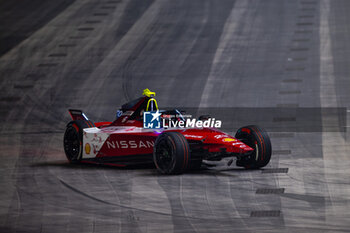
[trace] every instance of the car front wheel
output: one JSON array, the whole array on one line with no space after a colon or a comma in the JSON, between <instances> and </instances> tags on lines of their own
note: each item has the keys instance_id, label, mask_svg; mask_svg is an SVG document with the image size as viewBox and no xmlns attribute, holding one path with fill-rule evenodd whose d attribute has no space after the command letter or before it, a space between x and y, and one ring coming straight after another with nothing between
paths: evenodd
<instances>
[{"instance_id":1,"label":"car front wheel","mask_svg":"<svg viewBox=\"0 0 350 233\"><path fill-rule=\"evenodd\" d=\"M158 171L163 174L180 174L184 172L188 168L190 159L190 154L189 145L186 138L180 133L176 132L165 132L158 136L155 143L153 155L153 159Z\"/></svg>"}]
</instances>

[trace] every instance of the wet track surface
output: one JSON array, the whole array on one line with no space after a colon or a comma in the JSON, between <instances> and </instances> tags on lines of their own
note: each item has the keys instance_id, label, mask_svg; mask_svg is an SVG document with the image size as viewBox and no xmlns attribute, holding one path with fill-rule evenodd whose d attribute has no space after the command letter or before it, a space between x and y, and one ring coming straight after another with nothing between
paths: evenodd
<instances>
[{"instance_id":1,"label":"wet track surface","mask_svg":"<svg viewBox=\"0 0 350 233\"><path fill-rule=\"evenodd\" d=\"M0 232L302 232L347 232L350 226L350 155L347 113L339 117L328 117L324 108L349 108L350 68L350 21L348 1L312 0L284 1L278 0L221 1L113 0L78 0L51 3L46 7L16 7L16 3L0 1L5 13L1 15L0 100ZM67 108L82 108L93 121L112 120L119 105L139 96L145 87L157 92L159 106L197 108L310 108L319 109L321 120L321 130L282 130L283 125L298 120L296 115L290 114L284 118L271 116L271 123L278 125L270 133L273 149L273 159L265 169L249 171L221 162L214 167L204 165L202 170L177 176L161 176L151 167L119 169L114 167L69 164L65 157L62 144L63 133L69 118ZM27 19L14 22L16 17L4 17L10 15L26 15ZM243 125L234 125L233 131ZM30 20L37 14L37 20Z\"/></svg>"}]
</instances>

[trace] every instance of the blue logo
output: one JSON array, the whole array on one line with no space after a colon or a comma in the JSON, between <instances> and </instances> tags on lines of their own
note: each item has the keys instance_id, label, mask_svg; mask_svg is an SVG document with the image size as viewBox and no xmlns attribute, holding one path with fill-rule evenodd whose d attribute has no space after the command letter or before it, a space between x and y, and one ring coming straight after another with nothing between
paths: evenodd
<instances>
[{"instance_id":1,"label":"blue logo","mask_svg":"<svg viewBox=\"0 0 350 233\"><path fill-rule=\"evenodd\" d=\"M160 114L158 110L155 112L156 111L148 112L144 112L143 115L143 127L146 128L158 129L161 128L161 119L160 121L161 112Z\"/></svg>"}]
</instances>

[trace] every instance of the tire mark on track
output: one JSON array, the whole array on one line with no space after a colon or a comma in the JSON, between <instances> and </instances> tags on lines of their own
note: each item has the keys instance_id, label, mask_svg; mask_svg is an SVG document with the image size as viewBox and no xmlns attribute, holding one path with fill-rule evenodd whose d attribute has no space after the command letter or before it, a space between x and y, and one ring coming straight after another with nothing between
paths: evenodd
<instances>
[{"instance_id":1,"label":"tire mark on track","mask_svg":"<svg viewBox=\"0 0 350 233\"><path fill-rule=\"evenodd\" d=\"M122 67L122 88L124 96L126 100L127 101L131 101L132 97L133 98L129 91L131 90L131 86L130 84L132 81L133 76L129 72L132 71L133 62L137 59L150 40L151 40L157 29L158 28L154 26L150 26L151 29L147 31L146 35L143 37L147 39L142 40L135 48L127 59L123 66ZM153 25L157 25L157 23L159 20L160 16L158 14L157 19L154 20Z\"/></svg>"},{"instance_id":2,"label":"tire mark on track","mask_svg":"<svg viewBox=\"0 0 350 233\"><path fill-rule=\"evenodd\" d=\"M232 55L228 56L224 51L231 51L230 49L232 41L231 38L235 31L238 30L240 20L246 15L249 8L249 1L241 1L243 2L238 2L238 6L235 4L227 18L220 36L214 57L209 72L209 74L205 83L199 105L199 108L210 107L210 104L212 104L212 92L217 92L218 89L222 89L217 87L218 83L224 83L219 78L223 79L226 77L221 77L217 75L225 68L225 66L229 65L232 59Z\"/></svg>"},{"instance_id":3,"label":"tire mark on track","mask_svg":"<svg viewBox=\"0 0 350 233\"><path fill-rule=\"evenodd\" d=\"M88 89L93 85L95 90L100 90L106 86L110 86L111 78L113 82L119 83L118 88L120 88L124 96L128 100L130 99L127 84L123 84L123 74L114 78L113 71L118 70L122 70L126 60L132 56L133 51L137 51L137 47L141 44L142 46L143 35L154 22L158 15L161 7L164 3L160 1L150 1L140 13L134 20L133 24L130 24L130 20L127 15L122 16L120 20L120 25L125 24L126 26L119 28L117 32L119 39L115 47L111 49L111 50L104 59L94 70L85 81L82 88ZM95 96L99 95L99 91L95 91L90 97L90 99L99 99ZM96 77L98 77L101 81L96 83ZM133 5L127 5L125 11L127 11L127 8Z\"/></svg>"},{"instance_id":4,"label":"tire mark on track","mask_svg":"<svg viewBox=\"0 0 350 233\"><path fill-rule=\"evenodd\" d=\"M127 209L143 212L159 215L169 216L174 217L183 218L187 218L200 220L204 220L208 221L209 220L214 220L210 218L201 218L193 216L178 215L174 214L166 213L158 211L147 210L129 206L119 204L106 201L100 199L92 196L72 186L66 182L61 179L58 178L59 181L67 188L76 193L85 197L103 204L111 206L115 206ZM224 220L226 219L222 219L220 220Z\"/></svg>"},{"instance_id":5,"label":"tire mark on track","mask_svg":"<svg viewBox=\"0 0 350 233\"><path fill-rule=\"evenodd\" d=\"M63 131L55 131L51 130L53 131L31 131L25 132L27 131L17 132L0 132L0 135L17 135L15 134L25 135L42 134L60 134L65 132Z\"/></svg>"}]
</instances>

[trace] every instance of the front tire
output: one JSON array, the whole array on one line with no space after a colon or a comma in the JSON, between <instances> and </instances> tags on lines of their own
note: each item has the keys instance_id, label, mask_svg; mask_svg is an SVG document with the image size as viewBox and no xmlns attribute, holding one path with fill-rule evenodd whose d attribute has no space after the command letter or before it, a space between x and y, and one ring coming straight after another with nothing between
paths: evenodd
<instances>
[{"instance_id":1,"label":"front tire","mask_svg":"<svg viewBox=\"0 0 350 233\"><path fill-rule=\"evenodd\" d=\"M159 135L155 142L153 157L154 163L160 173L165 174L180 174L184 172L188 167L190 159L190 154L189 145L186 138L182 134L178 132L164 132L160 135Z\"/></svg>"},{"instance_id":2,"label":"front tire","mask_svg":"<svg viewBox=\"0 0 350 233\"><path fill-rule=\"evenodd\" d=\"M254 151L251 155L243 157L237 160L236 165L239 166L244 167L247 169L257 169L265 166L269 163L271 156L271 152L272 152L270 139L266 131L254 125L249 125L251 126L246 126L239 129L236 134L235 137L243 142L247 145L254 149Z\"/></svg>"}]
</instances>

